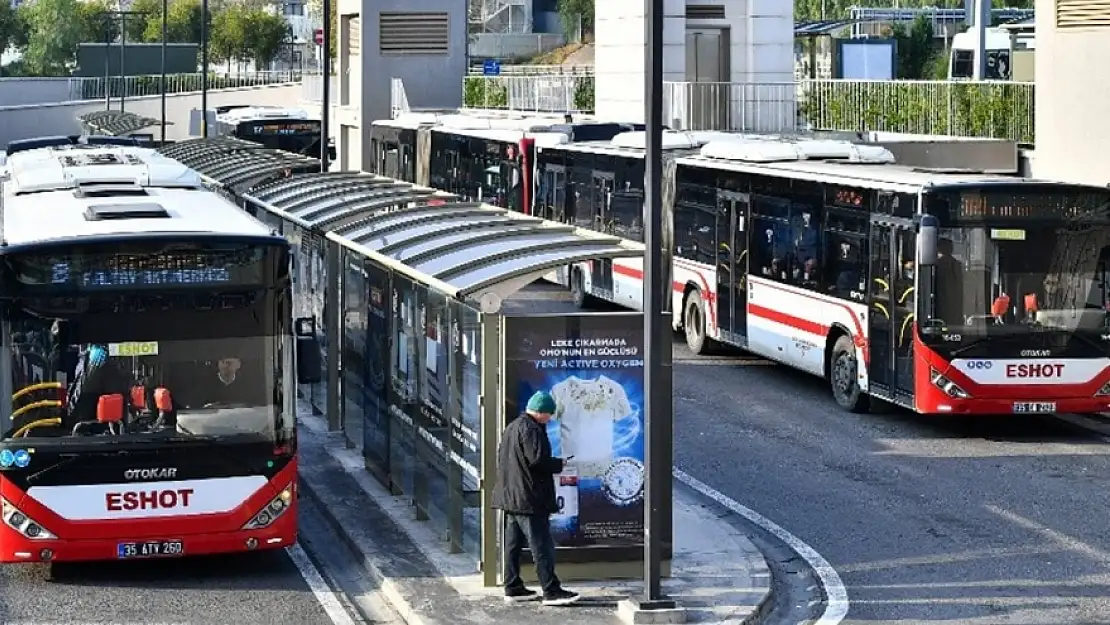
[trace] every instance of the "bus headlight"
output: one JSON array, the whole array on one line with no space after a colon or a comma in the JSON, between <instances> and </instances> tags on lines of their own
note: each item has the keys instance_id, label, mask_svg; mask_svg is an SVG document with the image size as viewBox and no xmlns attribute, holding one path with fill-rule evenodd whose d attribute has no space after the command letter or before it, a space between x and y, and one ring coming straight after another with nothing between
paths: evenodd
<instances>
[{"instance_id":1,"label":"bus headlight","mask_svg":"<svg viewBox=\"0 0 1110 625\"><path fill-rule=\"evenodd\" d=\"M27 538L34 540L53 540L58 537L49 531L40 523L32 519L5 499L0 498L0 514L5 524Z\"/></svg>"},{"instance_id":2,"label":"bus headlight","mask_svg":"<svg viewBox=\"0 0 1110 625\"><path fill-rule=\"evenodd\" d=\"M960 399L965 399L970 398L969 394L934 368L930 368L930 376L932 384L941 390L950 397Z\"/></svg>"},{"instance_id":3,"label":"bus headlight","mask_svg":"<svg viewBox=\"0 0 1110 625\"><path fill-rule=\"evenodd\" d=\"M273 523L289 509L293 500L294 489L292 484L281 491L278 496L273 499L246 524L242 528L243 530L262 529L268 527Z\"/></svg>"},{"instance_id":4,"label":"bus headlight","mask_svg":"<svg viewBox=\"0 0 1110 625\"><path fill-rule=\"evenodd\" d=\"M1095 394L1096 397L1103 396L1110 396L1110 382L1105 383Z\"/></svg>"}]
</instances>

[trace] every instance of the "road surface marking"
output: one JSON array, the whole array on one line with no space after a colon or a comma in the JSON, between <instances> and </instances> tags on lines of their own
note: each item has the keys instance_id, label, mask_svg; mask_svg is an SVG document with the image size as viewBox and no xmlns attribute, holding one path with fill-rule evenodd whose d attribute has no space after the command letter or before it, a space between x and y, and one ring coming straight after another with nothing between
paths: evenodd
<instances>
[{"instance_id":1,"label":"road surface marking","mask_svg":"<svg viewBox=\"0 0 1110 625\"><path fill-rule=\"evenodd\" d=\"M286 549L287 553L314 595L334 625L356 625L354 621L337 598L334 591L329 587L321 574L300 545L296 544Z\"/></svg>"},{"instance_id":2,"label":"road surface marking","mask_svg":"<svg viewBox=\"0 0 1110 625\"><path fill-rule=\"evenodd\" d=\"M675 468L672 475L679 481L774 535L802 557L815 572L825 592L827 599L824 612L814 625L838 625L847 615L849 608L849 601L847 591L837 572L816 550L786 530L760 514L746 507L679 469Z\"/></svg>"}]
</instances>

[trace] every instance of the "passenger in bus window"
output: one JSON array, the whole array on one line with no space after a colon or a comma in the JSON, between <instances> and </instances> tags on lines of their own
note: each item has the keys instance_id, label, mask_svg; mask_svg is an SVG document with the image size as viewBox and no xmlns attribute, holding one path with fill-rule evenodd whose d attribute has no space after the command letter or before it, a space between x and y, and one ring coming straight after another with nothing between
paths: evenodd
<instances>
[{"instance_id":1,"label":"passenger in bus window","mask_svg":"<svg viewBox=\"0 0 1110 625\"><path fill-rule=\"evenodd\" d=\"M794 270L794 279L802 285L808 288L816 288L820 280L818 262L816 258L810 257L805 259L801 266Z\"/></svg>"}]
</instances>

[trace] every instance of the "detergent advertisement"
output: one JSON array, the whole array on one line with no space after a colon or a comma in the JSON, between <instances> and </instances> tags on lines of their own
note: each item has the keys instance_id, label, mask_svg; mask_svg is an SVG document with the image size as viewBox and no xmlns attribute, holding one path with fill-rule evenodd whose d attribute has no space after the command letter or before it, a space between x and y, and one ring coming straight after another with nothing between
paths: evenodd
<instances>
[{"instance_id":1,"label":"detergent advertisement","mask_svg":"<svg viewBox=\"0 0 1110 625\"><path fill-rule=\"evenodd\" d=\"M562 473L554 476L560 512L552 517L552 531L558 547L634 547L642 545L644 508L644 402L643 317L639 312L548 316L506 317L504 337L505 357L506 418L518 416L532 394L540 390L550 392L556 400L556 414L547 427L554 456L570 459Z\"/></svg>"}]
</instances>

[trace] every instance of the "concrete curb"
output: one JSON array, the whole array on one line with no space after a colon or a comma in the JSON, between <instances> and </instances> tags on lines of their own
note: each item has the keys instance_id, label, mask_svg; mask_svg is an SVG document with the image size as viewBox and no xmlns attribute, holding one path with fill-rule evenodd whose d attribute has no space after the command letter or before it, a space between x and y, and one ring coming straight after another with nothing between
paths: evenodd
<instances>
[{"instance_id":1,"label":"concrete curb","mask_svg":"<svg viewBox=\"0 0 1110 625\"><path fill-rule=\"evenodd\" d=\"M325 502L318 495L307 479L298 478L299 494L310 500L320 512L324 520L340 538L357 560L362 562L365 569L398 616L408 625L438 625L437 621L427 620L413 609L413 605L392 578L384 574L381 565L359 548L358 544Z\"/></svg>"}]
</instances>

